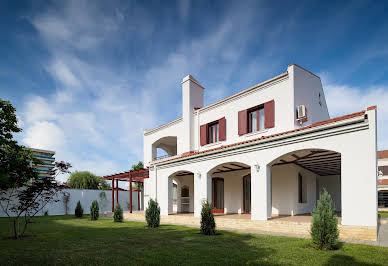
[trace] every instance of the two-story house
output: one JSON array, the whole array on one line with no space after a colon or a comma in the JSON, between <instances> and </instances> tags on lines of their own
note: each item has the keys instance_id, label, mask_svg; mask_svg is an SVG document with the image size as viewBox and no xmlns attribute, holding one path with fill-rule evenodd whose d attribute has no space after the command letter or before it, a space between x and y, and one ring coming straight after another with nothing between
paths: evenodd
<instances>
[{"instance_id":1,"label":"two-story house","mask_svg":"<svg viewBox=\"0 0 388 266\"><path fill-rule=\"evenodd\" d=\"M249 214L251 220L266 220L279 215L294 215L311 213L323 188L327 189L331 195L343 226L361 227L376 237L377 209L376 107L370 107L357 113L330 119L321 80L318 76L295 64L288 66L286 72L204 107L204 98L205 88L190 74L182 80L182 117L153 129L144 131L144 163L150 169L149 177L144 183L145 207L150 198L156 199L160 205L162 215L185 212L192 212L196 218L200 216L202 201L207 200L213 204L214 212L228 214ZM173 198L176 193L176 209Z\"/></svg>"}]
</instances>

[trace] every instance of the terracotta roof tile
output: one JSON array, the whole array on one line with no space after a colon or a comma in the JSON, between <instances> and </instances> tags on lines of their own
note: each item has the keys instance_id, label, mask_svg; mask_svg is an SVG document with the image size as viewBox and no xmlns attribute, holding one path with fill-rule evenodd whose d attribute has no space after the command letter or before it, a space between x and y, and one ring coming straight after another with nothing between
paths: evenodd
<instances>
[{"instance_id":1,"label":"terracotta roof tile","mask_svg":"<svg viewBox=\"0 0 388 266\"><path fill-rule=\"evenodd\" d=\"M378 159L381 159L388 158L388 150L380 150L382 151L378 151Z\"/></svg>"},{"instance_id":2,"label":"terracotta roof tile","mask_svg":"<svg viewBox=\"0 0 388 266\"><path fill-rule=\"evenodd\" d=\"M171 159L163 160L163 162L174 161L172 160L180 159L188 157L213 151L227 148L244 144L260 140L265 139L271 138L295 132L302 131L307 129L316 127L328 124L345 120L365 115L365 110L362 111L346 115L325 120L314 123L308 126L292 130L274 134L273 135L265 136L235 143L234 143L227 145L223 145L219 147L214 148L202 151L194 151L183 153L181 156L172 158ZM374 106L370 107L369 106L367 110L371 110L377 108Z\"/></svg>"},{"instance_id":3,"label":"terracotta roof tile","mask_svg":"<svg viewBox=\"0 0 388 266\"><path fill-rule=\"evenodd\" d=\"M388 185L388 179L381 179L383 180L378 180L378 185Z\"/></svg>"}]
</instances>

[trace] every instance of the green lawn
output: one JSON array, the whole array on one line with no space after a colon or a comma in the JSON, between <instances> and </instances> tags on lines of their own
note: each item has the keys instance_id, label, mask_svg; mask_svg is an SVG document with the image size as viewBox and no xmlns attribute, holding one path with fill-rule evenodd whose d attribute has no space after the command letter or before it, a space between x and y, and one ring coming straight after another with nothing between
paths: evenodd
<instances>
[{"instance_id":1,"label":"green lawn","mask_svg":"<svg viewBox=\"0 0 388 266\"><path fill-rule=\"evenodd\" d=\"M378 213L380 218L388 218L388 212L386 211L379 211Z\"/></svg>"},{"instance_id":2,"label":"green lawn","mask_svg":"<svg viewBox=\"0 0 388 266\"><path fill-rule=\"evenodd\" d=\"M0 264L4 265L21 264L33 264L37 265L50 264L91 264L95 265L130 264L236 264L293 265L379 265L388 264L388 248L362 245L344 244L337 251L318 251L309 247L310 240L306 239L237 233L221 231L215 236L206 236L199 234L197 229L166 225L156 229L148 229L145 223L128 222L122 223L114 223L110 219L101 219L91 222L88 218L78 219L68 216L54 216L50 217L38 217L30 227L29 236L19 240L8 239L10 224L6 218L0 218Z\"/></svg>"}]
</instances>

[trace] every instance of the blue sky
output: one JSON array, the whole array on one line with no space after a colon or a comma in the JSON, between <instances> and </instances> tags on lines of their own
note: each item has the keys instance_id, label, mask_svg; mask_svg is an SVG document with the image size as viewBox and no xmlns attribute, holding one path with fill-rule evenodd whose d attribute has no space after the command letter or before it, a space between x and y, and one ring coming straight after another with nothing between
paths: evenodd
<instances>
[{"instance_id":1,"label":"blue sky","mask_svg":"<svg viewBox=\"0 0 388 266\"><path fill-rule=\"evenodd\" d=\"M205 88L205 103L210 103L285 71L289 63L296 63L321 76L331 116L341 115L362 110L371 105L378 104L378 149L388 149L388 138L385 133L388 128L388 50L388 5L381 1L334 1L330 3L323 1L175 1L97 1L0 1L0 97L9 100L15 105L23 132L16 137L25 145L56 150L58 159L69 161L74 165L73 170L89 170L101 175L127 170L135 162L142 159L142 129L151 128L181 116L181 79L191 73Z\"/></svg>"}]
</instances>

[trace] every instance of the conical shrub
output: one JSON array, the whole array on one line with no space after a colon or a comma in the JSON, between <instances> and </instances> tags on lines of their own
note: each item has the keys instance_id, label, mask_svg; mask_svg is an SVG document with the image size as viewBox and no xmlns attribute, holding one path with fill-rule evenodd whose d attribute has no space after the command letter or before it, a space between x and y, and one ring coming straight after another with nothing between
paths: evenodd
<instances>
[{"instance_id":1,"label":"conical shrub","mask_svg":"<svg viewBox=\"0 0 388 266\"><path fill-rule=\"evenodd\" d=\"M201 217L201 233L207 235L215 235L216 233L216 226L213 212L213 208L211 204L210 205L208 201L204 201L202 204Z\"/></svg>"},{"instance_id":2,"label":"conical shrub","mask_svg":"<svg viewBox=\"0 0 388 266\"><path fill-rule=\"evenodd\" d=\"M97 200L94 200L92 203L90 208L91 220L97 220L99 217L99 206Z\"/></svg>"},{"instance_id":3,"label":"conical shrub","mask_svg":"<svg viewBox=\"0 0 388 266\"><path fill-rule=\"evenodd\" d=\"M146 219L148 226L149 227L154 228L159 227L160 223L160 208L157 202L152 199L150 199L149 203L148 201L148 206L146 210Z\"/></svg>"},{"instance_id":4,"label":"conical shrub","mask_svg":"<svg viewBox=\"0 0 388 266\"><path fill-rule=\"evenodd\" d=\"M80 201L78 201L75 209L75 216L79 218L81 218L83 215L83 209L81 205Z\"/></svg>"},{"instance_id":5,"label":"conical shrub","mask_svg":"<svg viewBox=\"0 0 388 266\"><path fill-rule=\"evenodd\" d=\"M333 204L332 199L330 195L325 188L320 195L320 199L318 200L317 205L314 209L312 213L313 220L311 226L310 234L312 239L313 245L318 249L334 249L338 239L339 234L338 227L338 220L336 216L333 208Z\"/></svg>"},{"instance_id":6,"label":"conical shrub","mask_svg":"<svg viewBox=\"0 0 388 266\"><path fill-rule=\"evenodd\" d=\"M123 222L123 211L119 203L118 202L114 210L114 212L113 219L114 217L114 222Z\"/></svg>"}]
</instances>

